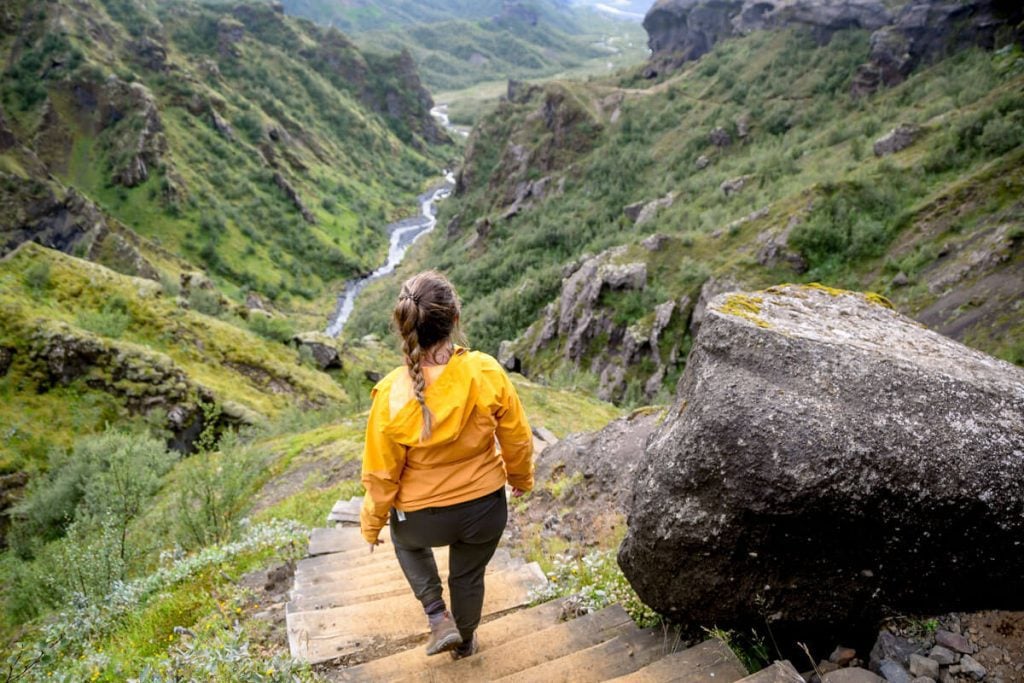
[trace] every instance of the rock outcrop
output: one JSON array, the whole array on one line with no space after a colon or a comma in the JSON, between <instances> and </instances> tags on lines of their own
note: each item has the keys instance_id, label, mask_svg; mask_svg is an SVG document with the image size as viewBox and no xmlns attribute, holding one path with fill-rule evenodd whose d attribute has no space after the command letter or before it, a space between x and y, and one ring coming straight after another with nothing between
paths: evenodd
<instances>
[{"instance_id":1,"label":"rock outcrop","mask_svg":"<svg viewBox=\"0 0 1024 683\"><path fill-rule=\"evenodd\" d=\"M157 103L152 92L138 82L128 83L116 78L108 81L103 90L102 126L106 129L114 129L119 141L117 146L123 159L115 166L112 179L115 183L128 187L135 187L148 179L151 171L159 165L166 150L166 141Z\"/></svg>"},{"instance_id":2,"label":"rock outcrop","mask_svg":"<svg viewBox=\"0 0 1024 683\"><path fill-rule=\"evenodd\" d=\"M323 370L334 369L341 369L343 365L340 353L333 339L319 332L308 332L296 335L292 338L292 342L297 348L307 350L319 369Z\"/></svg>"},{"instance_id":3,"label":"rock outcrop","mask_svg":"<svg viewBox=\"0 0 1024 683\"><path fill-rule=\"evenodd\" d=\"M308 208L297 191L280 172L275 171L272 177L274 184L281 190L307 223L316 224L316 217Z\"/></svg>"},{"instance_id":4,"label":"rock outcrop","mask_svg":"<svg viewBox=\"0 0 1024 683\"><path fill-rule=\"evenodd\" d=\"M544 527L567 539L576 539L587 545L599 543L615 524L620 525L628 510L630 491L629 485L647 439L659 423L659 411L641 409L611 422L599 431L571 434L540 451L536 458L536 479L547 484L537 488L532 497L531 508L542 508ZM573 484L563 488L558 496L552 495L551 487L567 481Z\"/></svg>"},{"instance_id":5,"label":"rock outcrop","mask_svg":"<svg viewBox=\"0 0 1024 683\"><path fill-rule=\"evenodd\" d=\"M764 30L796 24L810 26L819 42L827 42L836 31L853 28L874 30L891 23L892 17L882 0L845 0L838 2L831 0L746 0L741 10L731 21L737 33L746 33L756 30Z\"/></svg>"},{"instance_id":6,"label":"rock outcrop","mask_svg":"<svg viewBox=\"0 0 1024 683\"><path fill-rule=\"evenodd\" d=\"M456 177L456 194L464 193L484 183L492 190L497 208L516 207L508 216L515 215L529 198L538 199L551 192L549 178L552 172L565 169L577 158L592 149L602 128L602 123L571 89L555 82L539 86L528 86L509 81L509 98L499 104L499 111L522 121L521 125L502 135L504 147L497 160L486 147L488 131L477 130L470 136L463 163ZM560 192L561 185L557 185L553 191Z\"/></svg>"},{"instance_id":7,"label":"rock outcrop","mask_svg":"<svg viewBox=\"0 0 1024 683\"><path fill-rule=\"evenodd\" d=\"M74 189L61 187L57 182L25 179L0 173L0 193L5 197L0 213L0 257L8 254L25 242L32 242L67 253L79 253L122 273L157 280L158 272L140 250L141 239L102 212L98 207Z\"/></svg>"},{"instance_id":8,"label":"rock outcrop","mask_svg":"<svg viewBox=\"0 0 1024 683\"><path fill-rule=\"evenodd\" d=\"M916 0L903 5L891 24L880 28L871 37L870 61L858 69L851 87L854 94L862 95L871 93L880 87L898 84L917 66L972 46L992 49L1005 42L1020 41L1024 33L1021 23L1024 19L1024 4L997 0Z\"/></svg>"},{"instance_id":9,"label":"rock outcrop","mask_svg":"<svg viewBox=\"0 0 1024 683\"><path fill-rule=\"evenodd\" d=\"M732 19L743 6L742 0L658 0L648 11L642 23L648 34L648 45L652 52L653 58L670 67L698 58L709 51L718 41L733 34Z\"/></svg>"},{"instance_id":10,"label":"rock outcrop","mask_svg":"<svg viewBox=\"0 0 1024 683\"><path fill-rule=\"evenodd\" d=\"M1002 42L1020 39L1024 5L998 0L911 0L892 13L889 3L876 0L658 0L647 13L644 23L653 57L644 74L652 77L703 55L722 39L759 30L768 30L797 25L809 28L819 43L827 43L837 31L848 29L873 30L870 61L858 70L853 85L854 94L866 94L881 86L900 82L917 65L970 46L979 46L990 49Z\"/></svg>"},{"instance_id":11,"label":"rock outcrop","mask_svg":"<svg viewBox=\"0 0 1024 683\"><path fill-rule=\"evenodd\" d=\"M692 306L689 297L662 302L640 321L630 324L618 320L613 309L602 302L602 296L611 292L642 291L647 287L647 264L643 261L626 261L627 248L619 246L593 256L588 255L566 267L559 297L545 308L544 315L504 352L508 364L517 364L527 376L537 370L533 361L542 350L555 349L561 360L576 367L584 367L599 378L598 396L603 400L621 400L627 387L627 375L634 375L638 367L646 368L642 378L643 393L648 399L658 393L667 374L679 359L679 340L666 339L665 332L672 324L688 319Z\"/></svg>"},{"instance_id":12,"label":"rock outcrop","mask_svg":"<svg viewBox=\"0 0 1024 683\"><path fill-rule=\"evenodd\" d=\"M918 613L996 606L1006 609L1024 608L1024 486L1024 370L941 336L892 311L880 297L814 287L784 286L751 295L724 294L711 301L679 386L675 405L649 442L634 479L629 531L619 551L620 565L642 599L661 613L696 624L749 625L767 620L784 624L873 624L879 608Z\"/></svg>"},{"instance_id":13,"label":"rock outcrop","mask_svg":"<svg viewBox=\"0 0 1024 683\"><path fill-rule=\"evenodd\" d=\"M34 333L26 350L27 361L33 369L32 375L40 392L82 381L91 388L104 391L118 397L132 413L145 415L159 410L167 422L163 426L172 433L169 446L182 451L189 451L198 435L208 426L203 406L215 404L213 393L194 383L169 357L139 349L112 345L97 337L81 333L70 326L59 324L40 328ZM216 416L214 428L219 431L229 426L253 420L223 411Z\"/></svg>"},{"instance_id":14,"label":"rock outcrop","mask_svg":"<svg viewBox=\"0 0 1024 683\"><path fill-rule=\"evenodd\" d=\"M908 124L901 124L882 137L874 142L873 149L875 156L880 157L895 153L907 148L913 144L920 134L920 128L914 125Z\"/></svg>"}]
</instances>

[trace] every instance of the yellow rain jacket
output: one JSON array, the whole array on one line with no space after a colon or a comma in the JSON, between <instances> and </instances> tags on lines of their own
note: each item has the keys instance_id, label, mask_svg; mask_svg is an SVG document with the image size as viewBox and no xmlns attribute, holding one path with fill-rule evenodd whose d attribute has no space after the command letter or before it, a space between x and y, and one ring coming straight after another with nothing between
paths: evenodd
<instances>
[{"instance_id":1,"label":"yellow rain jacket","mask_svg":"<svg viewBox=\"0 0 1024 683\"><path fill-rule=\"evenodd\" d=\"M372 389L373 403L367 425L361 478L366 491L361 511L361 532L367 543L375 543L393 508L405 512L460 503L492 493L507 483L526 492L533 487L533 438L521 403L511 381L495 359L486 354L457 347L447 365L423 367L426 381L425 401L433 416L431 437L421 443L422 416L406 366L397 367Z\"/></svg>"}]
</instances>

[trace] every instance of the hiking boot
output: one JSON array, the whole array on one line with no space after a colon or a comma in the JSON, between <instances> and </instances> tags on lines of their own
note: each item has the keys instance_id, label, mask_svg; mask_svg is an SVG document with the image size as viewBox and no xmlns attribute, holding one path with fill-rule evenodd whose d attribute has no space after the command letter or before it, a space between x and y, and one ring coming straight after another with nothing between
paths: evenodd
<instances>
[{"instance_id":1,"label":"hiking boot","mask_svg":"<svg viewBox=\"0 0 1024 683\"><path fill-rule=\"evenodd\" d=\"M464 643L450 650L449 653L453 660L458 660L472 655L476 653L478 649L478 645L476 633L475 632L468 643Z\"/></svg>"},{"instance_id":2,"label":"hiking boot","mask_svg":"<svg viewBox=\"0 0 1024 683\"><path fill-rule=\"evenodd\" d=\"M450 650L462 644L462 638L454 621L449 612L445 611L442 618L430 624L431 634L426 649L427 656L433 655Z\"/></svg>"}]
</instances>

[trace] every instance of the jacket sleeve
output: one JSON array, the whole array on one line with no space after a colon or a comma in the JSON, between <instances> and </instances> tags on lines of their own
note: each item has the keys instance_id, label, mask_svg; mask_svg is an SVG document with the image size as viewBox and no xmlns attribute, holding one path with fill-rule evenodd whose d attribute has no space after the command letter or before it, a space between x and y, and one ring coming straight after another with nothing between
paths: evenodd
<instances>
[{"instance_id":1,"label":"jacket sleeve","mask_svg":"<svg viewBox=\"0 0 1024 683\"><path fill-rule=\"evenodd\" d=\"M388 522L390 511L397 493L400 479L406 460L406 447L392 440L380 430L387 417L382 411L389 411L386 397L379 399L376 389L373 394L374 399L368 419L363 456L361 481L366 491L360 513L361 534L368 543L375 543L381 530Z\"/></svg>"},{"instance_id":2,"label":"jacket sleeve","mask_svg":"<svg viewBox=\"0 0 1024 683\"><path fill-rule=\"evenodd\" d=\"M509 485L524 491L532 491L534 484L533 438L531 429L527 421L524 408L513 385L504 371L499 369L501 380L501 389L499 393L499 407L495 415L497 422L496 435L501 448L501 456L504 461Z\"/></svg>"}]
</instances>

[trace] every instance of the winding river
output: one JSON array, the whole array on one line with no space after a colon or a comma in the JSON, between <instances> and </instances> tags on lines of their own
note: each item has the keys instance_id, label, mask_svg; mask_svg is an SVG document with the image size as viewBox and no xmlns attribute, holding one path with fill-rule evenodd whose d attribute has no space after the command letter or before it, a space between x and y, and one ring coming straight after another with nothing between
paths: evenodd
<instances>
[{"instance_id":1,"label":"winding river","mask_svg":"<svg viewBox=\"0 0 1024 683\"><path fill-rule=\"evenodd\" d=\"M410 247L417 239L433 230L436 225L437 202L449 196L455 184L454 173L446 170L442 184L419 196L420 215L404 219L386 226L390 237L386 262L367 276L348 281L338 299L337 305L325 331L331 337L339 336L345 324L351 315L358 295L368 284L393 272L402 260Z\"/></svg>"}]
</instances>

